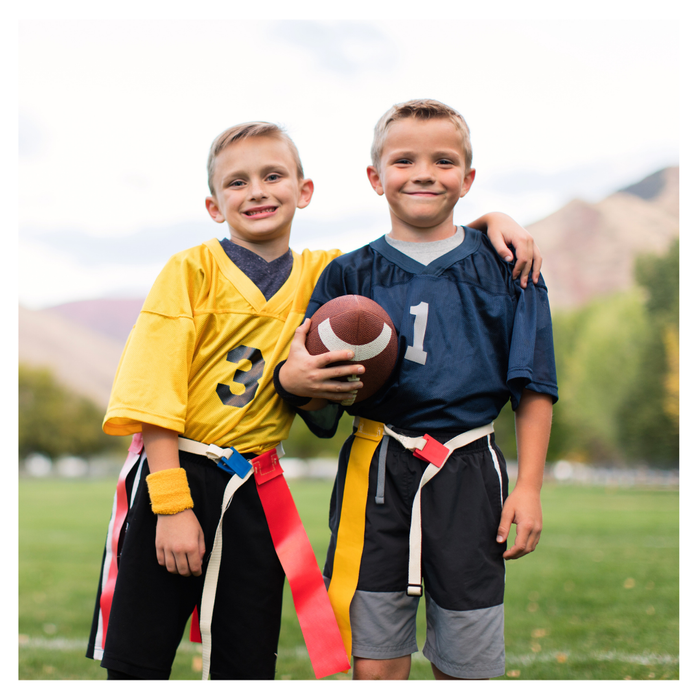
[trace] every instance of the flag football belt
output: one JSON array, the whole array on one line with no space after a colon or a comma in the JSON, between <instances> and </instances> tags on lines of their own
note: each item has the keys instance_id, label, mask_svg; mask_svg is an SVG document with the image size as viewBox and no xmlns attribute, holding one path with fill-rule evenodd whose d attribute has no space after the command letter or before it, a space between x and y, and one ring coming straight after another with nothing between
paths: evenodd
<instances>
[{"instance_id":1,"label":"flag football belt","mask_svg":"<svg viewBox=\"0 0 700 700\"><path fill-rule=\"evenodd\" d=\"M118 573L119 547L119 542L131 504L128 496L127 481L133 469L140 469L142 462L143 442L141 432L133 435L125 462L120 472L114 497L112 513L105 545L105 554L103 566L98 629L96 640L95 659L102 659L105 645L115 586ZM133 481L137 482L138 476Z\"/></svg>"},{"instance_id":2,"label":"flag football belt","mask_svg":"<svg viewBox=\"0 0 700 700\"><path fill-rule=\"evenodd\" d=\"M370 464L377 445L380 441L376 501L383 504L387 446L389 437L393 438L417 457L428 463L413 501L409 541L409 555L407 595L420 597L423 593L421 563L422 539L421 490L440 470L454 451L494 432L493 423L470 430L455 437L443 444L428 435L413 438L398 433L390 426L356 416L354 423L355 431L347 468L333 567L333 573L328 592L348 656L352 655L352 639L349 612L350 605L357 586L364 542L365 512L368 493Z\"/></svg>"},{"instance_id":3,"label":"flag football belt","mask_svg":"<svg viewBox=\"0 0 700 700\"><path fill-rule=\"evenodd\" d=\"M280 466L279 459L284 453L280 445L248 461L232 448L222 448L179 437L178 448L185 452L206 456L231 476L224 493L221 513L205 577L199 620L203 659L202 680L208 679L211 656L211 624L223 546L222 527L223 518L238 488L253 475L276 552L290 585L296 611L316 678L321 678L340 672L347 672L350 666L317 562Z\"/></svg>"}]
</instances>

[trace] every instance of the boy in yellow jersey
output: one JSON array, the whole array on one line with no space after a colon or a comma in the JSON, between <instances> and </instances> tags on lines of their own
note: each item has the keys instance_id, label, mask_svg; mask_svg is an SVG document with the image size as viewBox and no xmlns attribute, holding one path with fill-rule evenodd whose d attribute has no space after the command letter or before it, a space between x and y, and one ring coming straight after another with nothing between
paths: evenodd
<instances>
[{"instance_id":1,"label":"boy in yellow jersey","mask_svg":"<svg viewBox=\"0 0 700 700\"><path fill-rule=\"evenodd\" d=\"M295 411L274 392L273 370L287 355L296 328L302 323L308 300L324 267L340 251L292 252L288 246L295 209L307 207L313 195L313 182L305 177L295 145L279 127L262 121L235 126L218 136L210 150L208 211L213 220L227 225L229 238L210 241L172 256L154 283L122 354L103 427L111 435L134 435L129 459L121 475L110 524L87 657L100 659L110 679L167 679L188 618L198 609L205 643L205 677L210 666L212 679L274 679L285 571L284 558L276 548L276 501L270 507L268 492L286 489L278 462L278 446L288 435ZM507 217L496 215L479 222L492 225L494 244L509 255L498 226L505 231L527 270L533 262L533 239ZM323 652L342 645L337 628L330 628L314 641ZM318 677L347 669L346 655L319 665ZM354 365L326 370L326 377L341 377L359 370ZM314 611L326 605L320 572L316 570L323 594L315 590ZM295 535L299 553L309 547L299 523ZM341 350L329 360L346 360L350 354ZM346 393L358 388L348 383Z\"/></svg>"}]
</instances>

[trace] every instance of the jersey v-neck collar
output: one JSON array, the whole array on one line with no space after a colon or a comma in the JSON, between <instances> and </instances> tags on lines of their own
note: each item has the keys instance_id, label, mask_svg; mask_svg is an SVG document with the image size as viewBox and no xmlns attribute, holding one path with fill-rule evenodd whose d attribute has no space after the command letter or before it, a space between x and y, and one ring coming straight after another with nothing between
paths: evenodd
<instances>
[{"instance_id":1,"label":"jersey v-neck collar","mask_svg":"<svg viewBox=\"0 0 700 700\"><path fill-rule=\"evenodd\" d=\"M438 276L457 262L473 254L479 247L481 243L481 232L477 230L464 226L464 239L458 246L426 265L419 262L408 256L387 242L384 236L370 243L370 247L399 267L412 274Z\"/></svg>"},{"instance_id":2,"label":"jersey v-neck collar","mask_svg":"<svg viewBox=\"0 0 700 700\"><path fill-rule=\"evenodd\" d=\"M300 276L300 259L297 253L292 251L294 261L288 278L276 293L268 301L257 286L231 259L226 253L218 239L214 238L204 243L212 253L222 273L256 311L261 313L276 314L285 309L293 298Z\"/></svg>"}]
</instances>

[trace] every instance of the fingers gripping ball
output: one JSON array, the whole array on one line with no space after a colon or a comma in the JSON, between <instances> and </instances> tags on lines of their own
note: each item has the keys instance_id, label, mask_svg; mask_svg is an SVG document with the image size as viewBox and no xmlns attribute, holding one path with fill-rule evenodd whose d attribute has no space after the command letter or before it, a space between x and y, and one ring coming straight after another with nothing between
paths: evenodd
<instances>
[{"instance_id":1,"label":"fingers gripping ball","mask_svg":"<svg viewBox=\"0 0 700 700\"><path fill-rule=\"evenodd\" d=\"M315 355L337 350L352 350L354 354L353 360L334 364L363 364L365 371L361 378L364 386L358 392L355 402L362 401L377 392L388 379L397 361L398 343L396 331L388 314L375 302L368 298L356 295L345 295L327 302L313 314L306 342L306 347L310 354ZM347 378L351 381L357 381L358 377L353 375Z\"/></svg>"}]
</instances>

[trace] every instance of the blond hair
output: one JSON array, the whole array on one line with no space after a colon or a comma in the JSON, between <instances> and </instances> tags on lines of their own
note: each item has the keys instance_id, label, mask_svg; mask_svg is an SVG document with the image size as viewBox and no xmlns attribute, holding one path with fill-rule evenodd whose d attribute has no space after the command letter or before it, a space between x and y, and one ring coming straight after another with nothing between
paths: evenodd
<instances>
[{"instance_id":1,"label":"blond hair","mask_svg":"<svg viewBox=\"0 0 700 700\"><path fill-rule=\"evenodd\" d=\"M216 158L227 146L236 141L254 137L267 136L280 139L288 144L295 162L299 179L304 179L303 169L298 151L294 143L284 129L272 123L258 121L239 124L224 131L215 138L211 145L207 162L208 184L211 194L214 195L214 175Z\"/></svg>"},{"instance_id":2,"label":"blond hair","mask_svg":"<svg viewBox=\"0 0 700 700\"><path fill-rule=\"evenodd\" d=\"M378 170L382 152L390 124L401 119L412 118L423 120L442 118L451 120L463 140L467 169L471 168L472 158L472 151L469 127L461 114L450 107L436 100L426 99L417 99L394 105L380 118L375 127L371 153L372 164Z\"/></svg>"}]
</instances>

